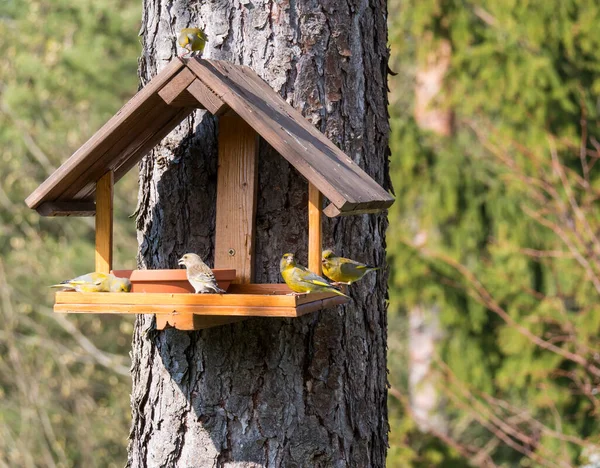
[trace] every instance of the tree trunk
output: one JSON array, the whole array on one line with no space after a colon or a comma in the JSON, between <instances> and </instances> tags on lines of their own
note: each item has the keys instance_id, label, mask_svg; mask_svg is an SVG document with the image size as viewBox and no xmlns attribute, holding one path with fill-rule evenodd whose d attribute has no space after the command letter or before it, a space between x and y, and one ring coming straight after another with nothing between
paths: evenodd
<instances>
[{"instance_id":1,"label":"tree trunk","mask_svg":"<svg viewBox=\"0 0 600 468\"><path fill-rule=\"evenodd\" d=\"M443 412L443 401L438 390L440 384L437 380L437 375L432 372L436 348L443 337L443 331L440 326L440 309L436 304L416 304L408 313L409 335L408 345L409 349L409 383L410 401L415 421L421 431L428 432L433 427L438 432L447 433L448 429L447 417ZM449 40L441 40L418 65L415 82L414 117L419 129L429 131L441 137L452 136L454 115L452 109L443 102L445 80L451 64L452 49ZM422 241L426 241L427 234L421 231L415 218L415 238L425 235ZM428 36L426 42L432 39Z\"/></svg>"},{"instance_id":2,"label":"tree trunk","mask_svg":"<svg viewBox=\"0 0 600 468\"><path fill-rule=\"evenodd\" d=\"M386 373L386 311L387 275L384 268L351 288L351 304L295 319L255 319L196 332L152 331L153 316L139 316L133 339L132 429L130 435L128 466L174 466L189 467L222 466L327 466L384 467L387 444ZM144 84L175 56L175 32L191 24L205 25L209 40L204 56L249 65L381 184L389 188L388 155L386 8L385 0L336 2L258 0L253 2L168 2L161 0L145 0L142 32L144 44L139 73ZM199 110L168 136L140 165L138 233L140 267L175 268L180 255L195 251L212 265L215 218L217 120ZM263 141L259 152L259 186L255 261L256 283L280 283L279 260L283 253L294 250L305 265L307 256L307 184L298 173ZM325 222L324 241L339 253L384 267L386 215L362 215Z\"/></svg>"}]
</instances>

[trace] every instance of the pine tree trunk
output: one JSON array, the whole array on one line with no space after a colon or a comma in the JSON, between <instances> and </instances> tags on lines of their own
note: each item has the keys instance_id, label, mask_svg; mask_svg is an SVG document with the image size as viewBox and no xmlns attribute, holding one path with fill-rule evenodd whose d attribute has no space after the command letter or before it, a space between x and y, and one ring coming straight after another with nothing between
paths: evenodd
<instances>
[{"instance_id":1,"label":"pine tree trunk","mask_svg":"<svg viewBox=\"0 0 600 468\"><path fill-rule=\"evenodd\" d=\"M169 466L192 467L225 466L325 466L384 467L387 444L386 373L386 313L387 275L383 269L352 288L353 303L296 319L256 319L197 332L167 331L146 332L153 324L153 316L141 316L137 321L133 342L132 425L127 466ZM144 46L139 72L144 84L177 54L173 41L177 30L194 23L205 26L210 42L204 56L249 65L383 186L389 187L386 75L388 57L385 0L330 2L260 0L252 2L175 2L145 0L142 31ZM140 165L138 234L140 267L175 268L182 253L195 252L212 264L214 243L217 121L199 110L170 135ZM263 141L260 146L255 270L258 283L281 282L278 266L281 254L294 250L303 264L307 257L307 184L292 167ZM325 242L339 253L384 266L386 215L365 215L327 221L324 227Z\"/></svg>"}]
</instances>

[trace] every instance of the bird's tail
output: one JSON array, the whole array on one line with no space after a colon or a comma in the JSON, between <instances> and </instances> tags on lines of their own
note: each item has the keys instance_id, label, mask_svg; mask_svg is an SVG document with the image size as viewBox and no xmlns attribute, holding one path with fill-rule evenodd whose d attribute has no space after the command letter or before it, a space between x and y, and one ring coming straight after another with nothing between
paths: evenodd
<instances>
[{"instance_id":1,"label":"bird's tail","mask_svg":"<svg viewBox=\"0 0 600 468\"><path fill-rule=\"evenodd\" d=\"M221 294L225 294L226 292L226 291L222 289L215 283L214 285L211 285L211 289L216 293Z\"/></svg>"},{"instance_id":2,"label":"bird's tail","mask_svg":"<svg viewBox=\"0 0 600 468\"><path fill-rule=\"evenodd\" d=\"M350 298L349 296L345 294L341 291L333 287L329 288L327 288L328 291L341 296L348 298Z\"/></svg>"}]
</instances>

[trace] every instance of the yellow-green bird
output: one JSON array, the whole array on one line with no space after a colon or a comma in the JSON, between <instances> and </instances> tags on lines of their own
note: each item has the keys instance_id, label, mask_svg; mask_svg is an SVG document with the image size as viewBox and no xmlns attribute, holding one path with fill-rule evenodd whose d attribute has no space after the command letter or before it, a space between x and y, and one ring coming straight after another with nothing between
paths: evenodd
<instances>
[{"instance_id":1,"label":"yellow-green bird","mask_svg":"<svg viewBox=\"0 0 600 468\"><path fill-rule=\"evenodd\" d=\"M120 278L113 275L96 272L92 272L69 280L64 281L59 284L49 286L52 288L61 288L64 290L74 290L78 292L131 292L131 281L127 278Z\"/></svg>"},{"instance_id":2,"label":"yellow-green bird","mask_svg":"<svg viewBox=\"0 0 600 468\"><path fill-rule=\"evenodd\" d=\"M330 292L341 296L348 297L340 291L336 289L325 279L317 275L301 265L297 265L294 254L290 253L285 253L280 262L280 272L286 284L296 293L307 293Z\"/></svg>"},{"instance_id":3,"label":"yellow-green bird","mask_svg":"<svg viewBox=\"0 0 600 468\"><path fill-rule=\"evenodd\" d=\"M346 258L338 257L330 250L325 250L322 254L322 266L324 275L328 278L336 283L349 285L361 279L367 272L378 270L378 267L372 267L362 263Z\"/></svg>"},{"instance_id":4,"label":"yellow-green bird","mask_svg":"<svg viewBox=\"0 0 600 468\"><path fill-rule=\"evenodd\" d=\"M197 52L201 55L205 47L207 41L207 37L203 30L195 27L189 28L183 28L180 32L178 38L178 43L181 48L188 50L183 56L192 53Z\"/></svg>"}]
</instances>

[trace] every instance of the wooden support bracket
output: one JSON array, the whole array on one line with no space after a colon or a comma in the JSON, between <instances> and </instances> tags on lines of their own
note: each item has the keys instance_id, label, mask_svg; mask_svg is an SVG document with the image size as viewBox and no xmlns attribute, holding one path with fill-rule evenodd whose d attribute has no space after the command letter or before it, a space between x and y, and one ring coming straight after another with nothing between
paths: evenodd
<instances>
[{"instance_id":1,"label":"wooden support bracket","mask_svg":"<svg viewBox=\"0 0 600 468\"><path fill-rule=\"evenodd\" d=\"M215 116L220 116L226 113L231 108L226 104L210 89L203 83L199 79L195 79L187 88L187 92L191 95L207 110Z\"/></svg>"},{"instance_id":2,"label":"wooden support bracket","mask_svg":"<svg viewBox=\"0 0 600 468\"><path fill-rule=\"evenodd\" d=\"M37 209L38 213L43 216L71 216L90 217L95 215L96 206L94 202L89 201L78 201L64 202L56 201L54 202L43 202Z\"/></svg>"},{"instance_id":3,"label":"wooden support bracket","mask_svg":"<svg viewBox=\"0 0 600 468\"><path fill-rule=\"evenodd\" d=\"M169 328L175 328L179 330L184 330L188 331L197 330L238 322L247 319L247 317L225 316L211 316L207 317L193 314L175 314L156 314L156 326L157 330L163 330Z\"/></svg>"},{"instance_id":4,"label":"wooden support bracket","mask_svg":"<svg viewBox=\"0 0 600 468\"><path fill-rule=\"evenodd\" d=\"M321 193L313 184L309 182L308 209L308 269L320 276L322 276L322 212L323 197Z\"/></svg>"},{"instance_id":5,"label":"wooden support bracket","mask_svg":"<svg viewBox=\"0 0 600 468\"><path fill-rule=\"evenodd\" d=\"M113 235L113 197L114 175L112 171L109 171L96 182L96 240L95 271L108 274L112 269Z\"/></svg>"},{"instance_id":6,"label":"wooden support bracket","mask_svg":"<svg viewBox=\"0 0 600 468\"><path fill-rule=\"evenodd\" d=\"M192 107L197 108L202 106L187 90L187 87L196 79L195 75L187 68L184 68L163 87L158 93L165 103L174 107Z\"/></svg>"}]
</instances>

